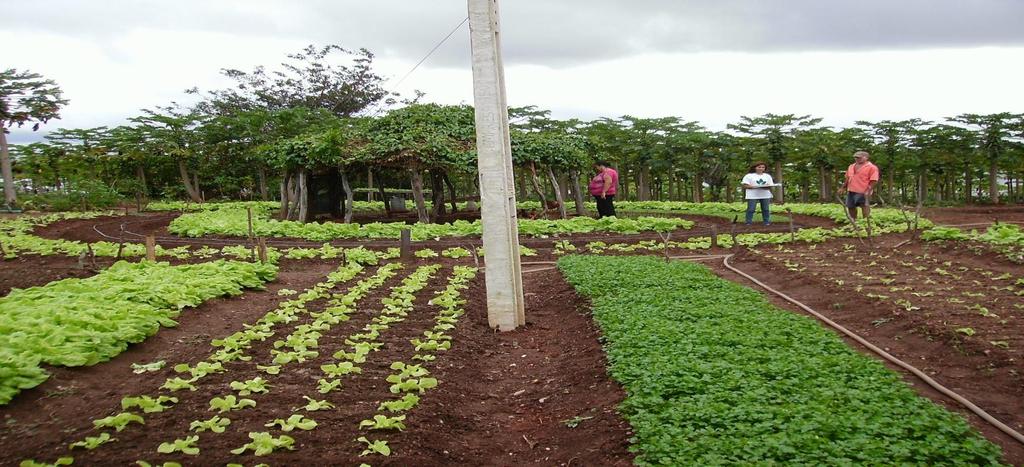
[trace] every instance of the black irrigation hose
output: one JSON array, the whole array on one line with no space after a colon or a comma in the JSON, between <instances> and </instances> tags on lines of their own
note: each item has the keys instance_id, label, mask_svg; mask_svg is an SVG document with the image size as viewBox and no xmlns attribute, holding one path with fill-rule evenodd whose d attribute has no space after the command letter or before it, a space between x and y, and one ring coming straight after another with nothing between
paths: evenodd
<instances>
[{"instance_id":1,"label":"black irrigation hose","mask_svg":"<svg viewBox=\"0 0 1024 467\"><path fill-rule=\"evenodd\" d=\"M1007 224L1024 225L1024 221L1001 221L981 222L976 223L956 224L936 224L936 226L941 227L961 227L984 226L989 226L1001 224Z\"/></svg>"},{"instance_id":2,"label":"black irrigation hose","mask_svg":"<svg viewBox=\"0 0 1024 467\"><path fill-rule=\"evenodd\" d=\"M824 323L859 343L884 359L902 368L917 377L937 391L957 402L993 426L1017 441L1024 445L1024 435L998 420L964 397L945 387L918 369L900 360L856 334L831 320L811 308L781 292L774 289L750 275L730 265L729 260L733 255L724 255L723 265L730 270L746 278L759 286L799 307Z\"/></svg>"}]
</instances>

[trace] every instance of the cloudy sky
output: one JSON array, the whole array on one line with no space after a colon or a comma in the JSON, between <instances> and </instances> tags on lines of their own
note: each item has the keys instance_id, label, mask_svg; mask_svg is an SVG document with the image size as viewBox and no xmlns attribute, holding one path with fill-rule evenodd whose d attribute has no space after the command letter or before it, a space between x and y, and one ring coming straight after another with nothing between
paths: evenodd
<instances>
[{"instance_id":1,"label":"cloudy sky","mask_svg":"<svg viewBox=\"0 0 1024 467\"><path fill-rule=\"evenodd\" d=\"M921 118L933 120L964 113L1024 112L1024 26L1024 0L503 0L500 4L509 105L532 105L551 110L556 117L677 116L719 129L741 117L773 113L811 114L834 126L847 126L858 120ZM0 0L2 67L33 70L57 81L71 101L62 118L43 128L118 125L142 108L188 100L185 88L216 89L230 85L220 74L222 67L249 70L260 64L271 68L306 45L334 43L349 48L366 47L376 54L375 68L394 90L410 95L415 88L426 92L428 102L472 103L468 26L464 25L405 81L397 83L422 57L466 17L466 1L230 0L126 0L112 1L66 0ZM15 129L10 139L15 142L39 138L28 131Z\"/></svg>"}]
</instances>

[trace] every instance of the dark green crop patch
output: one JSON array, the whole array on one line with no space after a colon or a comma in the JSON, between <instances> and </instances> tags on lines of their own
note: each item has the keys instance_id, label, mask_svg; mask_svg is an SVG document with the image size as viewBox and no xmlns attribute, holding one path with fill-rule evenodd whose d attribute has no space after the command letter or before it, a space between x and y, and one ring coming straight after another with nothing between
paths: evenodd
<instances>
[{"instance_id":1,"label":"dark green crop patch","mask_svg":"<svg viewBox=\"0 0 1024 467\"><path fill-rule=\"evenodd\" d=\"M634 428L633 448L639 465L801 464L812 465L860 464L873 465L913 464L928 465L999 465L1002 451L976 433L962 418L917 395L894 373L877 361L853 351L834 334L808 318L777 309L756 292L716 277L702 266L647 257L568 256L559 260L559 267L580 293L592 299L594 316L607 339L605 346L613 377L624 385L628 395L620 410Z\"/></svg>"}]
</instances>

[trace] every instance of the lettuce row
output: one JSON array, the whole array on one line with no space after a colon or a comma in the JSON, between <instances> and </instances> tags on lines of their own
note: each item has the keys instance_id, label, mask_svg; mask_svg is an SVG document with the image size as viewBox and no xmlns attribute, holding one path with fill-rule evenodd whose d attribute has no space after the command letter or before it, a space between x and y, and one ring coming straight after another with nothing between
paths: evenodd
<instances>
[{"instance_id":1,"label":"lettuce row","mask_svg":"<svg viewBox=\"0 0 1024 467\"><path fill-rule=\"evenodd\" d=\"M479 236L482 230L480 222L456 221L449 224L418 224L409 225L402 222L357 224L327 223L305 223L271 219L271 210L254 208L254 230L258 236L301 238L316 241L325 241L342 238L398 238L402 229L411 229L412 239L421 240L443 237ZM681 228L691 228L695 223L686 219L647 217L629 219L576 217L568 220L539 220L519 219L519 230L521 235L534 236L598 232L636 233L644 231L669 231ZM170 223L168 231L175 234L191 237L210 235L246 236L248 232L248 215L245 209L224 208L214 211L202 211L183 214Z\"/></svg>"},{"instance_id":2,"label":"lettuce row","mask_svg":"<svg viewBox=\"0 0 1024 467\"><path fill-rule=\"evenodd\" d=\"M118 262L95 276L84 279L69 279L53 282L45 286L14 290L7 296L0 299L0 404L6 404L18 391L39 385L47 377L38 365L83 366L92 365L112 358L126 349L128 344L140 342L157 332L161 326L171 327L177 324L174 320L183 308L196 306L213 297L239 295L244 288L258 288L276 276L276 266L219 260L213 262L189 265L173 266L166 263L142 262L138 263Z\"/></svg>"}]
</instances>

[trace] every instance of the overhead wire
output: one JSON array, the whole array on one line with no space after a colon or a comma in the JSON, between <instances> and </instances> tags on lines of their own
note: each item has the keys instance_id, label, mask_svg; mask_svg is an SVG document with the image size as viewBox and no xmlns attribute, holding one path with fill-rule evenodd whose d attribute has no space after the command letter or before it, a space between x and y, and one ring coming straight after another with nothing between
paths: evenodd
<instances>
[{"instance_id":1,"label":"overhead wire","mask_svg":"<svg viewBox=\"0 0 1024 467\"><path fill-rule=\"evenodd\" d=\"M395 92L402 83L421 65L435 52L451 38L462 26L468 22L469 18L467 15L443 38L429 51L401 78L391 87L387 94L389 95ZM373 115L379 115L382 108L382 105L378 101L373 111Z\"/></svg>"}]
</instances>

